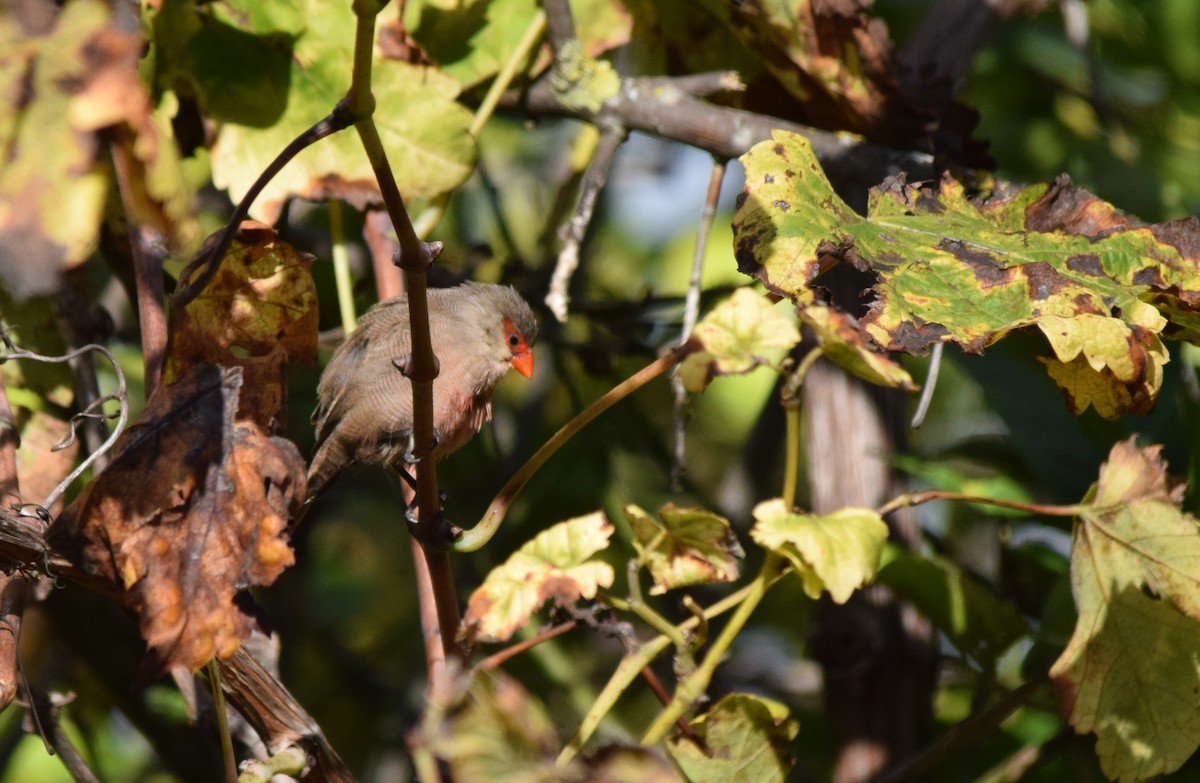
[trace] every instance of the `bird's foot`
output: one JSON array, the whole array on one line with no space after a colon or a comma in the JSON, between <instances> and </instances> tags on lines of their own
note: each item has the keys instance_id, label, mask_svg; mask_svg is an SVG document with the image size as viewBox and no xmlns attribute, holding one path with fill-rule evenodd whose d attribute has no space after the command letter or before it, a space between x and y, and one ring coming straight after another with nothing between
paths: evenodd
<instances>
[{"instance_id":1,"label":"bird's foot","mask_svg":"<svg viewBox=\"0 0 1200 783\"><path fill-rule=\"evenodd\" d=\"M410 534L419 540L424 546L432 546L437 549L444 549L448 547L463 534L463 530L447 520L444 513L446 497L445 493L439 493L439 508L432 518L421 520L418 508L414 505L408 506L405 510L405 517Z\"/></svg>"},{"instance_id":2,"label":"bird's foot","mask_svg":"<svg viewBox=\"0 0 1200 783\"><path fill-rule=\"evenodd\" d=\"M407 464L412 465L419 463L425 457L419 457L415 455L415 433L410 430L406 436L406 443L405 450L402 456L403 461ZM430 450L436 449L441 440L441 434L439 429L435 427L433 431L433 443Z\"/></svg>"}]
</instances>

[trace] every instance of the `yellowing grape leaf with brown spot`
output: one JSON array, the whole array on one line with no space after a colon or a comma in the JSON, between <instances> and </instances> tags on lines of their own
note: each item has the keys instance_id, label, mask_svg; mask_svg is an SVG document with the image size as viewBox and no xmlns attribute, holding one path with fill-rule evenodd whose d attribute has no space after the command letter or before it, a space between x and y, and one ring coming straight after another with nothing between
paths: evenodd
<instances>
[{"instance_id":1,"label":"yellowing grape leaf with brown spot","mask_svg":"<svg viewBox=\"0 0 1200 783\"><path fill-rule=\"evenodd\" d=\"M634 504L625 506L624 511L634 533L634 546L655 582L649 591L653 594L662 594L671 589L698 584L735 581L739 575L738 560L744 555L728 520L701 508L679 508L667 503L660 511L657 519Z\"/></svg>"},{"instance_id":2,"label":"yellowing grape leaf with brown spot","mask_svg":"<svg viewBox=\"0 0 1200 783\"><path fill-rule=\"evenodd\" d=\"M888 534L887 526L873 510L861 508L846 508L821 516L790 511L781 498L758 503L753 512L756 522L751 531L752 538L763 547L787 559L801 578L806 594L815 599L826 590L835 602L844 603L856 589L870 581L879 569L882 550Z\"/></svg>"},{"instance_id":3,"label":"yellowing grape leaf with brown spot","mask_svg":"<svg viewBox=\"0 0 1200 783\"><path fill-rule=\"evenodd\" d=\"M1200 602L1200 521L1180 509L1183 488L1169 481L1158 447L1139 449L1131 439L1115 445L1075 524L1071 563L1072 589L1079 616L1072 638L1050 672L1065 713L1077 732L1096 734L1098 756L1106 776L1122 781L1139 781L1175 771L1200 747Z\"/></svg>"},{"instance_id":4,"label":"yellowing grape leaf with brown spot","mask_svg":"<svg viewBox=\"0 0 1200 783\"><path fill-rule=\"evenodd\" d=\"M505 642L548 600L565 606L581 598L592 599L600 588L611 586L614 577L613 568L607 563L590 558L607 547L613 528L601 512L597 512L556 524L543 531L515 552L506 562L492 570L482 584L471 595L463 621L463 635L468 641Z\"/></svg>"},{"instance_id":5,"label":"yellowing grape leaf with brown spot","mask_svg":"<svg viewBox=\"0 0 1200 783\"><path fill-rule=\"evenodd\" d=\"M936 342L958 343L967 352L978 353L1013 330L1035 326L1060 336L1048 360L1077 412L1092 404L1105 416L1148 409L1154 402L1165 357L1160 337L1200 342L1200 222L1193 218L1152 226L1137 224L1065 178L1013 192L1001 191L984 201L969 198L961 184L947 176L937 188L891 179L870 193L867 216L859 215L837 196L802 136L776 131L773 140L757 145L741 159L746 168L746 185L734 223L738 268L796 302L803 319L810 308L827 306L819 278L832 267L843 262L877 276L859 323L864 340L846 339L859 353L864 347L921 354ZM1060 357L1071 354L1069 342L1080 347L1071 360Z\"/></svg>"},{"instance_id":6,"label":"yellowing grape leaf with brown spot","mask_svg":"<svg viewBox=\"0 0 1200 783\"><path fill-rule=\"evenodd\" d=\"M718 305L696 325L691 339L700 345L700 350L690 354L680 367L679 373L688 391L701 392L713 376L746 373L758 366L778 361L784 352L800 341L800 334L793 320L766 298L746 288L735 291L731 297Z\"/></svg>"}]
</instances>

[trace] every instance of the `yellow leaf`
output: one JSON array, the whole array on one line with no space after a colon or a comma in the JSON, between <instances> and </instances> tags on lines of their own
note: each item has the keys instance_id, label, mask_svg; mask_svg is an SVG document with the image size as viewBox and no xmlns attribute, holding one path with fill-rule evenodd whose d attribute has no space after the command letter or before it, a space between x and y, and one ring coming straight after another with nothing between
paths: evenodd
<instances>
[{"instance_id":1,"label":"yellow leaf","mask_svg":"<svg viewBox=\"0 0 1200 783\"><path fill-rule=\"evenodd\" d=\"M826 589L836 603L844 603L856 589L870 581L879 569L882 550L888 534L886 523L873 510L861 508L844 508L827 515L802 514L790 511L781 498L758 503L753 512L756 522L751 532L752 538L762 546L788 559L802 579L806 594L815 599Z\"/></svg>"},{"instance_id":2,"label":"yellow leaf","mask_svg":"<svg viewBox=\"0 0 1200 783\"><path fill-rule=\"evenodd\" d=\"M1068 719L1078 732L1095 732L1100 763L1106 774L1122 781L1139 781L1176 770L1200 745L1200 623L1200 528L1195 518L1180 511L1181 490L1168 480L1158 447L1138 449L1132 439L1115 445L1075 526L1071 566L1072 588L1079 616L1071 641L1050 671Z\"/></svg>"},{"instance_id":3,"label":"yellow leaf","mask_svg":"<svg viewBox=\"0 0 1200 783\"><path fill-rule=\"evenodd\" d=\"M569 604L580 598L592 599L599 588L611 586L614 576L610 564L588 558L607 547L613 528L601 512L594 513L563 522L543 531L513 554L505 563L492 570L477 590L471 595L463 622L463 634L470 641L505 642L549 599L560 605Z\"/></svg>"},{"instance_id":4,"label":"yellow leaf","mask_svg":"<svg viewBox=\"0 0 1200 783\"><path fill-rule=\"evenodd\" d=\"M771 363L800 340L800 334L793 320L764 297L747 288L741 288L719 305L697 324L691 337L703 347L685 360L679 371L686 388L695 392L702 391L713 375L743 374L760 365Z\"/></svg>"},{"instance_id":5,"label":"yellow leaf","mask_svg":"<svg viewBox=\"0 0 1200 783\"><path fill-rule=\"evenodd\" d=\"M1113 419L1126 412L1147 412L1152 408L1162 381L1162 366L1169 361L1169 355L1157 333L1167 322L1153 307L1139 302L1133 314L1134 323L1098 314L1086 313L1068 317L1053 315L1043 316L1036 323L1050 342L1057 360L1042 358L1051 376L1066 394L1072 411L1078 415L1091 406L1103 417Z\"/></svg>"},{"instance_id":6,"label":"yellow leaf","mask_svg":"<svg viewBox=\"0 0 1200 783\"><path fill-rule=\"evenodd\" d=\"M699 508L680 509L668 504L660 510L659 521L636 505L627 505L624 510L635 535L634 545L653 578L652 594L662 594L671 589L697 584L734 581L739 574L737 560L744 555L729 522L720 516Z\"/></svg>"}]
</instances>

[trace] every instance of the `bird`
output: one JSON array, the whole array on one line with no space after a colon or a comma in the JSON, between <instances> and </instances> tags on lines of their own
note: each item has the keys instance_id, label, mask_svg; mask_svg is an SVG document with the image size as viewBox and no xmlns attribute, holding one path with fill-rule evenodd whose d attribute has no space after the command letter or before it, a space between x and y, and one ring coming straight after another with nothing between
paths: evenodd
<instances>
[{"instance_id":1,"label":"bird","mask_svg":"<svg viewBox=\"0 0 1200 783\"><path fill-rule=\"evenodd\" d=\"M402 370L411 353L411 339L407 296L403 295L378 302L363 315L358 326L332 356L317 385L317 403L312 418L316 433L316 445L308 473L306 506L352 463L382 464L398 469L403 476L412 460L413 404L411 383ZM433 411L436 442L427 459L438 460L467 443L491 417L491 399L494 387L511 367L527 378L532 377L534 363L532 350L539 326L529 304L510 286L469 282L453 287L426 291L432 347L441 369L433 384Z\"/></svg>"}]
</instances>

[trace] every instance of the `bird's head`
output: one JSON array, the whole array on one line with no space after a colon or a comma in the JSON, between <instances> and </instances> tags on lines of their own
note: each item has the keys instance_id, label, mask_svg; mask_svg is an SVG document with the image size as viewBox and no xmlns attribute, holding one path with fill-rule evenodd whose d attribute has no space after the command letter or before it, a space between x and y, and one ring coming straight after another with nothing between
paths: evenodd
<instances>
[{"instance_id":1,"label":"bird's head","mask_svg":"<svg viewBox=\"0 0 1200 783\"><path fill-rule=\"evenodd\" d=\"M512 318L506 315L503 319L503 330L505 342L511 355L509 362L519 373L527 378L531 378L534 370L534 359L532 351L532 338L528 337ZM534 332L536 337L536 322L534 322Z\"/></svg>"}]
</instances>

